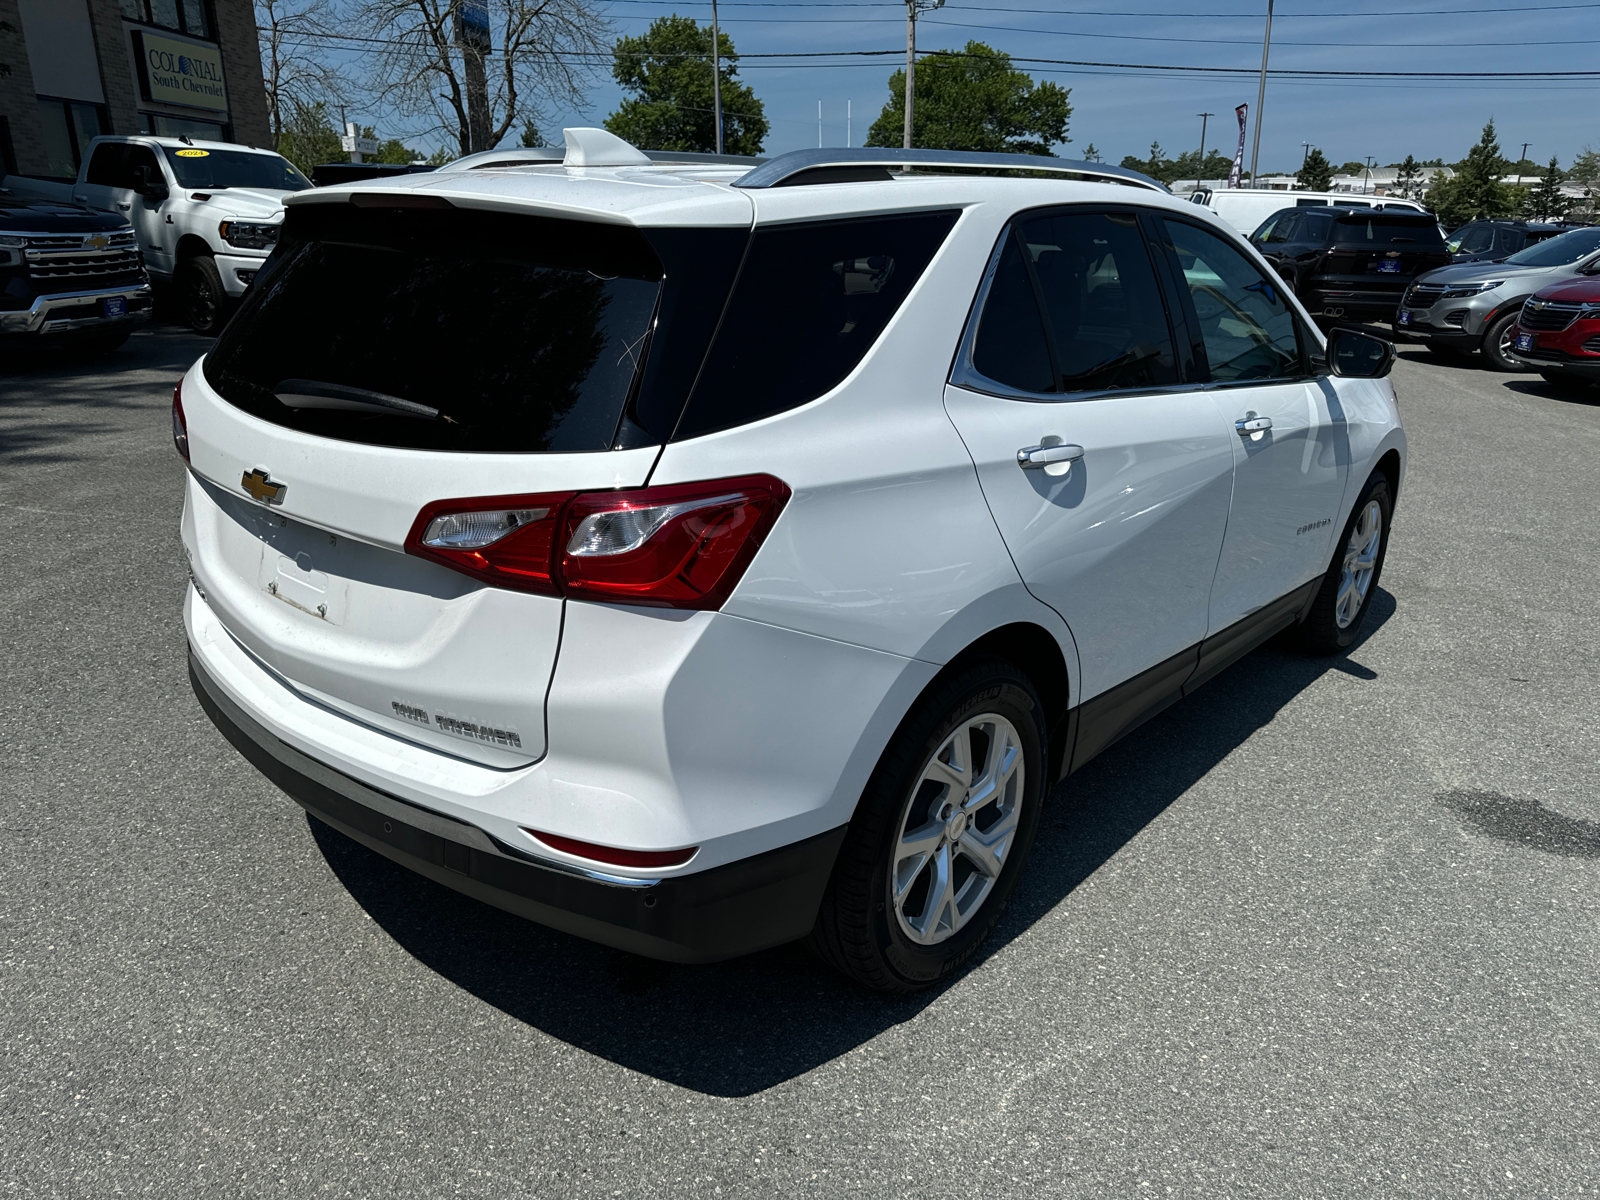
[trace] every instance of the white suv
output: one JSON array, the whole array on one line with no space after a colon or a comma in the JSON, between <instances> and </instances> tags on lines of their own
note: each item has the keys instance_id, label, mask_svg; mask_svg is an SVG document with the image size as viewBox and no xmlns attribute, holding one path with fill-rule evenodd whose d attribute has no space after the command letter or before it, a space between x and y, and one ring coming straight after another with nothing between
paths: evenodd
<instances>
[{"instance_id":1,"label":"white suv","mask_svg":"<svg viewBox=\"0 0 1600 1200\"><path fill-rule=\"evenodd\" d=\"M1356 638L1376 589L1406 448L1388 374L1393 347L1351 330L1323 338L1255 252L1225 224L1133 173L1051 159L883 150L798 152L755 167L659 165L599 131L570 131L565 163L440 172L290 197L282 241L240 312L174 395L174 436L190 467L182 529L194 581L184 604L193 682L204 709L245 756L319 819L429 878L534 920L648 956L705 962L808 936L826 959L871 986L902 991L936 981L972 953L1014 888L1050 785L1268 637L1298 623L1310 648L1335 653Z\"/></svg>"}]
</instances>

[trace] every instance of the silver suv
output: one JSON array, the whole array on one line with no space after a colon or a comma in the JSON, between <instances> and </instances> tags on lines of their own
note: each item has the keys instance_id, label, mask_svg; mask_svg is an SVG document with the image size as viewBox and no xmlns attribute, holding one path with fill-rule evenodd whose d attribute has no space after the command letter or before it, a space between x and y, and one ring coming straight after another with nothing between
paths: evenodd
<instances>
[{"instance_id":1,"label":"silver suv","mask_svg":"<svg viewBox=\"0 0 1600 1200\"><path fill-rule=\"evenodd\" d=\"M1481 350L1487 367L1512 373L1529 370L1510 353L1518 314L1525 299L1544 287L1575 276L1600 273L1600 227L1583 227L1534 245L1499 261L1452 264L1418 277L1405 294L1393 325L1397 333L1424 340L1428 348L1437 353L1469 354Z\"/></svg>"}]
</instances>

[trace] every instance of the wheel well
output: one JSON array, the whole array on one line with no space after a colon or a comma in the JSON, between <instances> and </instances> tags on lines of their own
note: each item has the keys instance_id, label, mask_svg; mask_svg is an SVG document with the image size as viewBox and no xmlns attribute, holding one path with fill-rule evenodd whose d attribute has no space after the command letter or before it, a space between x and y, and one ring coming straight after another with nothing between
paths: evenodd
<instances>
[{"instance_id":1,"label":"wheel well","mask_svg":"<svg viewBox=\"0 0 1600 1200\"><path fill-rule=\"evenodd\" d=\"M1485 320L1483 326L1483 333L1486 338L1490 325L1501 319L1509 313L1519 313L1525 301L1533 294L1526 295L1513 298L1496 307Z\"/></svg>"},{"instance_id":2,"label":"wheel well","mask_svg":"<svg viewBox=\"0 0 1600 1200\"><path fill-rule=\"evenodd\" d=\"M1383 473L1389 484L1391 503L1397 502L1401 471L1401 460L1397 450L1391 449L1381 458L1376 467L1376 471Z\"/></svg>"},{"instance_id":3,"label":"wheel well","mask_svg":"<svg viewBox=\"0 0 1600 1200\"><path fill-rule=\"evenodd\" d=\"M1048 739L1047 789L1061 774L1062 760L1067 749L1068 717L1071 699L1068 669L1060 646L1055 637L1042 627L1031 623L1016 623L993 630L966 647L947 664L940 676L959 669L975 659L992 656L1006 660L1027 675L1044 706Z\"/></svg>"},{"instance_id":4,"label":"wheel well","mask_svg":"<svg viewBox=\"0 0 1600 1200\"><path fill-rule=\"evenodd\" d=\"M214 255L212 249L204 239L195 234L186 234L179 240L175 253L175 261L180 262L194 257Z\"/></svg>"}]
</instances>

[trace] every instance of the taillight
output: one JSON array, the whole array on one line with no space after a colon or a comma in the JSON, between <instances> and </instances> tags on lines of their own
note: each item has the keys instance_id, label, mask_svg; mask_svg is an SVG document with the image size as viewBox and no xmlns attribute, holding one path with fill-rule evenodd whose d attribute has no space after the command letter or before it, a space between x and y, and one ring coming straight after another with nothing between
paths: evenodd
<instances>
[{"instance_id":1,"label":"taillight","mask_svg":"<svg viewBox=\"0 0 1600 1200\"><path fill-rule=\"evenodd\" d=\"M174 389L172 401L172 432L175 448L187 464L191 460L184 412L181 400L181 389L182 383L181 378Z\"/></svg>"},{"instance_id":2,"label":"taillight","mask_svg":"<svg viewBox=\"0 0 1600 1200\"><path fill-rule=\"evenodd\" d=\"M435 502L422 509L406 541L406 549L500 587L618 603L691 609L718 609L736 585L791 493L787 486L775 477L761 475L622 491L469 498Z\"/></svg>"},{"instance_id":3,"label":"taillight","mask_svg":"<svg viewBox=\"0 0 1600 1200\"><path fill-rule=\"evenodd\" d=\"M638 868L665 867L682 865L695 855L698 846L666 851L638 851L597 845L530 829L524 828L524 832L545 845L572 855L614 865Z\"/></svg>"}]
</instances>

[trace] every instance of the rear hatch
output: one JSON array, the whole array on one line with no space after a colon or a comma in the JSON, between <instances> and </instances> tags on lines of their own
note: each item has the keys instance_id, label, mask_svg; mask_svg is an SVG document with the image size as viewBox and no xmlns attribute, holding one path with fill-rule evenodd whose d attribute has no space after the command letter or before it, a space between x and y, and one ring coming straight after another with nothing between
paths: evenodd
<instances>
[{"instance_id":1,"label":"rear hatch","mask_svg":"<svg viewBox=\"0 0 1600 1200\"><path fill-rule=\"evenodd\" d=\"M544 753L544 700L559 644L563 602L558 596L492 587L404 549L422 508L439 500L635 487L644 484L720 309L746 229L643 231L624 225L434 207L393 209L320 202L290 207L281 246L211 353L184 378L181 395L192 467L184 532L195 579L226 630L266 669L309 701L387 733L487 765L511 768Z\"/></svg>"},{"instance_id":2,"label":"rear hatch","mask_svg":"<svg viewBox=\"0 0 1600 1200\"><path fill-rule=\"evenodd\" d=\"M1326 250L1318 270L1321 286L1368 293L1392 293L1397 302L1411 280L1420 274L1449 264L1452 260L1435 220L1426 214L1373 209L1357 210L1333 218Z\"/></svg>"}]
</instances>

